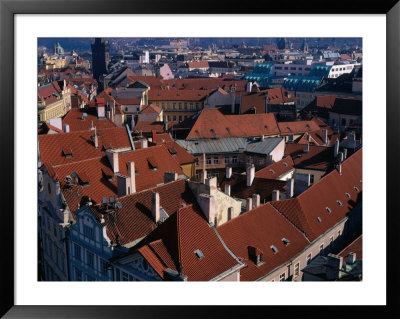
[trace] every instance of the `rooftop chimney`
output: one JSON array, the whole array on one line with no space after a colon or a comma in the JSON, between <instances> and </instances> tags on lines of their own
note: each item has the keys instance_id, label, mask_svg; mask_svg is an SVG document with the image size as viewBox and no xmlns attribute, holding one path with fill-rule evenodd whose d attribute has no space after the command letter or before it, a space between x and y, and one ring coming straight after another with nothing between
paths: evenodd
<instances>
[{"instance_id":1,"label":"rooftop chimney","mask_svg":"<svg viewBox=\"0 0 400 319\"><path fill-rule=\"evenodd\" d=\"M135 169L135 163L133 162L128 162L128 168L129 184L130 190L129 194L136 193L136 189L135 176L136 176Z\"/></svg>"},{"instance_id":2,"label":"rooftop chimney","mask_svg":"<svg viewBox=\"0 0 400 319\"><path fill-rule=\"evenodd\" d=\"M118 173L119 171L119 161L118 154L117 152L113 152L112 155L112 159L113 171L114 173Z\"/></svg>"},{"instance_id":3,"label":"rooftop chimney","mask_svg":"<svg viewBox=\"0 0 400 319\"><path fill-rule=\"evenodd\" d=\"M65 133L69 133L70 132L70 128L68 124L64 124L64 131Z\"/></svg>"},{"instance_id":4,"label":"rooftop chimney","mask_svg":"<svg viewBox=\"0 0 400 319\"><path fill-rule=\"evenodd\" d=\"M94 144L96 149L98 149L98 139L96 127L95 126L94 134L95 132L94 137Z\"/></svg>"},{"instance_id":5,"label":"rooftop chimney","mask_svg":"<svg viewBox=\"0 0 400 319\"><path fill-rule=\"evenodd\" d=\"M347 157L347 149L346 147L343 151L344 159L348 158Z\"/></svg>"},{"instance_id":6,"label":"rooftop chimney","mask_svg":"<svg viewBox=\"0 0 400 319\"><path fill-rule=\"evenodd\" d=\"M246 211L249 211L253 208L252 205L253 207L252 202L252 198L247 198L246 201Z\"/></svg>"},{"instance_id":7,"label":"rooftop chimney","mask_svg":"<svg viewBox=\"0 0 400 319\"><path fill-rule=\"evenodd\" d=\"M343 165L339 164L335 166L337 167L336 168L340 175L342 175L342 166Z\"/></svg>"},{"instance_id":8,"label":"rooftop chimney","mask_svg":"<svg viewBox=\"0 0 400 319\"><path fill-rule=\"evenodd\" d=\"M225 184L224 189L224 193L229 196L231 195L231 185L227 184Z\"/></svg>"},{"instance_id":9,"label":"rooftop chimney","mask_svg":"<svg viewBox=\"0 0 400 319\"><path fill-rule=\"evenodd\" d=\"M355 263L356 259L356 253L350 252L348 256L348 259L347 264L351 265Z\"/></svg>"},{"instance_id":10,"label":"rooftop chimney","mask_svg":"<svg viewBox=\"0 0 400 319\"><path fill-rule=\"evenodd\" d=\"M272 195L272 201L279 201L279 196L280 198L279 194L280 196L280 191L278 190L273 190Z\"/></svg>"},{"instance_id":11,"label":"rooftop chimney","mask_svg":"<svg viewBox=\"0 0 400 319\"><path fill-rule=\"evenodd\" d=\"M142 139L141 141L140 139L141 148L143 149L148 147L148 143L147 139Z\"/></svg>"},{"instance_id":12,"label":"rooftop chimney","mask_svg":"<svg viewBox=\"0 0 400 319\"><path fill-rule=\"evenodd\" d=\"M158 223L160 220L160 197L159 193L152 193L152 216L154 220L155 223Z\"/></svg>"},{"instance_id":13,"label":"rooftop chimney","mask_svg":"<svg viewBox=\"0 0 400 319\"><path fill-rule=\"evenodd\" d=\"M308 153L309 151L309 144L307 143L303 145L303 151L304 153Z\"/></svg>"},{"instance_id":14,"label":"rooftop chimney","mask_svg":"<svg viewBox=\"0 0 400 319\"><path fill-rule=\"evenodd\" d=\"M259 205L260 207L260 195L258 194L253 194L252 197L252 207L253 209L258 207Z\"/></svg>"},{"instance_id":15,"label":"rooftop chimney","mask_svg":"<svg viewBox=\"0 0 400 319\"><path fill-rule=\"evenodd\" d=\"M334 147L334 157L336 158L338 154L339 150L339 141L340 140L336 139Z\"/></svg>"},{"instance_id":16,"label":"rooftop chimney","mask_svg":"<svg viewBox=\"0 0 400 319\"><path fill-rule=\"evenodd\" d=\"M154 143L156 139L156 130L151 130L152 136L152 142Z\"/></svg>"},{"instance_id":17,"label":"rooftop chimney","mask_svg":"<svg viewBox=\"0 0 400 319\"><path fill-rule=\"evenodd\" d=\"M247 167L246 171L247 183L247 187L251 187L252 184L255 176L255 169L254 164L251 164L251 166Z\"/></svg>"},{"instance_id":18,"label":"rooftop chimney","mask_svg":"<svg viewBox=\"0 0 400 319\"><path fill-rule=\"evenodd\" d=\"M344 160L344 153L343 152L339 152L338 156L339 154L339 160L341 164Z\"/></svg>"},{"instance_id":19,"label":"rooftop chimney","mask_svg":"<svg viewBox=\"0 0 400 319\"><path fill-rule=\"evenodd\" d=\"M197 199L198 203L202 210L209 224L210 223L214 223L215 213L215 197L207 194L200 194Z\"/></svg>"},{"instance_id":20,"label":"rooftop chimney","mask_svg":"<svg viewBox=\"0 0 400 319\"><path fill-rule=\"evenodd\" d=\"M328 133L326 129L323 129L322 132L322 138L324 145L327 145L328 143Z\"/></svg>"},{"instance_id":21,"label":"rooftop chimney","mask_svg":"<svg viewBox=\"0 0 400 319\"><path fill-rule=\"evenodd\" d=\"M232 177L232 167L228 167L227 165L226 170L226 178L229 179Z\"/></svg>"},{"instance_id":22,"label":"rooftop chimney","mask_svg":"<svg viewBox=\"0 0 400 319\"><path fill-rule=\"evenodd\" d=\"M178 174L175 172L165 172L164 175L164 183L168 183L174 181L176 181L178 178Z\"/></svg>"},{"instance_id":23,"label":"rooftop chimney","mask_svg":"<svg viewBox=\"0 0 400 319\"><path fill-rule=\"evenodd\" d=\"M326 267L327 268L326 279L328 280L332 280L339 279L340 273L340 271L343 265L343 258L330 253L328 256Z\"/></svg>"},{"instance_id":24,"label":"rooftop chimney","mask_svg":"<svg viewBox=\"0 0 400 319\"><path fill-rule=\"evenodd\" d=\"M294 195L294 179L292 178L293 179L288 179L286 183L287 191L287 196L288 198L292 198Z\"/></svg>"},{"instance_id":25,"label":"rooftop chimney","mask_svg":"<svg viewBox=\"0 0 400 319\"><path fill-rule=\"evenodd\" d=\"M216 189L217 187L217 177L212 177L207 179L206 178L205 184L211 189Z\"/></svg>"}]
</instances>

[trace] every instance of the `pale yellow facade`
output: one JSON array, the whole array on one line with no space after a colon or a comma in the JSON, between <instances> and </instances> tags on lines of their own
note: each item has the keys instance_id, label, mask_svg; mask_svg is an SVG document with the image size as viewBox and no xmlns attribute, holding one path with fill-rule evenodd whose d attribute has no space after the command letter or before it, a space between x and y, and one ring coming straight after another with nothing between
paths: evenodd
<instances>
[{"instance_id":1,"label":"pale yellow facade","mask_svg":"<svg viewBox=\"0 0 400 319\"><path fill-rule=\"evenodd\" d=\"M202 101L158 101L150 102L162 108L164 112L164 117L169 121L182 121L187 118L192 116L204 108L204 100Z\"/></svg>"}]
</instances>

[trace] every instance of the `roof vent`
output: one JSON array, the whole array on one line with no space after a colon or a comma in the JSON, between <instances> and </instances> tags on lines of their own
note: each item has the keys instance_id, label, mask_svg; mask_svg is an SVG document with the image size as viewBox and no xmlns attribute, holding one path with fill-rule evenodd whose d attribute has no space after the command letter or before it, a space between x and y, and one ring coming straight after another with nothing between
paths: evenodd
<instances>
[{"instance_id":1,"label":"roof vent","mask_svg":"<svg viewBox=\"0 0 400 319\"><path fill-rule=\"evenodd\" d=\"M197 258L201 260L203 257L204 259L204 255L200 249L197 249L193 252L196 254Z\"/></svg>"},{"instance_id":2,"label":"roof vent","mask_svg":"<svg viewBox=\"0 0 400 319\"><path fill-rule=\"evenodd\" d=\"M350 193L346 192L346 196L349 198L351 198L351 197Z\"/></svg>"},{"instance_id":3,"label":"roof vent","mask_svg":"<svg viewBox=\"0 0 400 319\"><path fill-rule=\"evenodd\" d=\"M341 206L342 206L342 202L339 200L337 200L338 205Z\"/></svg>"},{"instance_id":4,"label":"roof vent","mask_svg":"<svg viewBox=\"0 0 400 319\"><path fill-rule=\"evenodd\" d=\"M330 213L331 213L331 209L328 207L326 207L327 212Z\"/></svg>"},{"instance_id":5,"label":"roof vent","mask_svg":"<svg viewBox=\"0 0 400 319\"><path fill-rule=\"evenodd\" d=\"M275 173L273 169L269 169L269 170L272 174L276 174Z\"/></svg>"},{"instance_id":6,"label":"roof vent","mask_svg":"<svg viewBox=\"0 0 400 319\"><path fill-rule=\"evenodd\" d=\"M358 193L359 189L357 186L354 186L354 188Z\"/></svg>"},{"instance_id":7,"label":"roof vent","mask_svg":"<svg viewBox=\"0 0 400 319\"><path fill-rule=\"evenodd\" d=\"M322 219L319 217L317 217L318 222L322 222Z\"/></svg>"},{"instance_id":8,"label":"roof vent","mask_svg":"<svg viewBox=\"0 0 400 319\"><path fill-rule=\"evenodd\" d=\"M291 241L286 238L282 238L282 242L286 245L284 246L288 246L290 242Z\"/></svg>"},{"instance_id":9,"label":"roof vent","mask_svg":"<svg viewBox=\"0 0 400 319\"><path fill-rule=\"evenodd\" d=\"M276 246L272 245L270 247L275 254L278 252L278 248L277 250Z\"/></svg>"}]
</instances>

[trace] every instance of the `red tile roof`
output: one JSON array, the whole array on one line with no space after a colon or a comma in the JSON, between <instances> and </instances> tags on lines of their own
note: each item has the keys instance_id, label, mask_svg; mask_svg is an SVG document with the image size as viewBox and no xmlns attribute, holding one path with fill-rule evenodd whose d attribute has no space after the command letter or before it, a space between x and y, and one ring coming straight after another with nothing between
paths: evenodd
<instances>
[{"instance_id":1,"label":"red tile roof","mask_svg":"<svg viewBox=\"0 0 400 319\"><path fill-rule=\"evenodd\" d=\"M188 101L199 102L205 99L205 98L210 92L210 90L187 90L169 89L167 90L150 90L148 94L148 100L152 102L157 101Z\"/></svg>"},{"instance_id":2,"label":"red tile roof","mask_svg":"<svg viewBox=\"0 0 400 319\"><path fill-rule=\"evenodd\" d=\"M117 102L122 105L139 105L141 102L141 98L115 98L116 102Z\"/></svg>"},{"instance_id":3,"label":"red tile roof","mask_svg":"<svg viewBox=\"0 0 400 319\"><path fill-rule=\"evenodd\" d=\"M63 125L68 123L71 132L89 130L93 127L96 127L96 130L117 127L110 119L104 118L97 118L97 110L94 108L82 108L78 109L73 107L64 117L62 121ZM83 120L82 119L83 113L87 113L87 117Z\"/></svg>"},{"instance_id":4,"label":"red tile roof","mask_svg":"<svg viewBox=\"0 0 400 319\"><path fill-rule=\"evenodd\" d=\"M275 88L252 93L243 93L241 103L241 113L245 113L252 108L256 108L256 114L265 113L265 96L267 93L267 103L273 105L293 102L299 99L295 97L294 94L281 87L279 88Z\"/></svg>"},{"instance_id":5,"label":"red tile roof","mask_svg":"<svg viewBox=\"0 0 400 319\"><path fill-rule=\"evenodd\" d=\"M150 86L151 89L149 90L160 89L161 87L163 82L159 79L154 76L136 76L128 75L127 78L133 81L129 84L131 84L137 81L141 81Z\"/></svg>"},{"instance_id":6,"label":"red tile roof","mask_svg":"<svg viewBox=\"0 0 400 319\"><path fill-rule=\"evenodd\" d=\"M277 179L284 174L290 171L294 168L294 163L291 157L289 156L285 156L287 157L281 159L280 161L272 163L271 165L267 166L262 169L258 170L255 174L255 177L257 177L269 179Z\"/></svg>"},{"instance_id":7,"label":"red tile roof","mask_svg":"<svg viewBox=\"0 0 400 319\"><path fill-rule=\"evenodd\" d=\"M324 177L317 183L310 187L296 198L271 202L271 205L281 212L285 217L302 230L310 241L313 241L345 218L350 211L361 201L362 183L362 149L360 149L342 163L342 174L340 175L338 171L334 170ZM329 208L332 212L327 212Z\"/></svg>"},{"instance_id":8,"label":"red tile roof","mask_svg":"<svg viewBox=\"0 0 400 319\"><path fill-rule=\"evenodd\" d=\"M290 155L293 161L296 168L300 168L318 170L322 170L326 171L330 169L333 164L334 160L334 153L333 148L329 148L321 146L309 145L309 152L305 153L303 144L297 144L287 143L285 150L285 155Z\"/></svg>"},{"instance_id":9,"label":"red tile roof","mask_svg":"<svg viewBox=\"0 0 400 319\"><path fill-rule=\"evenodd\" d=\"M241 215L221 225L217 229L229 249L247 266L240 271L241 281L254 281L261 278L285 263L307 247L308 242L301 233L282 216L268 203ZM248 248L253 246L257 250L262 253L262 264L258 266L255 263L249 256ZM290 242L288 245L284 245L283 238L287 238ZM276 253L272 250L271 246L278 248Z\"/></svg>"},{"instance_id":10,"label":"red tile roof","mask_svg":"<svg viewBox=\"0 0 400 319\"><path fill-rule=\"evenodd\" d=\"M76 95L82 99L87 105L89 102L88 98L74 87L68 84L68 88L70 89L71 93Z\"/></svg>"},{"instance_id":11,"label":"red tile roof","mask_svg":"<svg viewBox=\"0 0 400 319\"><path fill-rule=\"evenodd\" d=\"M153 142L157 144L162 144L168 151L172 156L174 156L180 165L191 163L195 163L195 157L189 153L182 147L179 144L172 140L171 136L167 133L162 133L164 134L155 134L155 138Z\"/></svg>"},{"instance_id":12,"label":"red tile roof","mask_svg":"<svg viewBox=\"0 0 400 319\"><path fill-rule=\"evenodd\" d=\"M209 68L209 64L208 61L204 61L205 60L201 61L195 61L187 62L189 68L193 69L200 68Z\"/></svg>"},{"instance_id":13,"label":"red tile roof","mask_svg":"<svg viewBox=\"0 0 400 319\"><path fill-rule=\"evenodd\" d=\"M309 132L316 131L320 130L320 126L314 121L310 120L311 121L303 121L283 122L279 122L278 124L281 135L302 134L306 132Z\"/></svg>"},{"instance_id":14,"label":"red tile roof","mask_svg":"<svg viewBox=\"0 0 400 319\"><path fill-rule=\"evenodd\" d=\"M132 161L135 162L135 169L138 174L136 176L136 191L139 191L153 187L164 182L164 172L175 172L179 175L183 174L182 170L176 158L172 156L164 146L159 145L125 153L120 153L118 157L119 159L119 173L125 176L128 176L127 163Z\"/></svg>"},{"instance_id":15,"label":"red tile roof","mask_svg":"<svg viewBox=\"0 0 400 319\"><path fill-rule=\"evenodd\" d=\"M323 142L323 137L322 130L318 131L312 132L307 132L296 142L299 144L307 144L319 146L329 146L328 147L334 146L336 139L340 139L340 134L336 133L337 134L329 134L327 135L328 139L328 141L327 145Z\"/></svg>"},{"instance_id":16,"label":"red tile roof","mask_svg":"<svg viewBox=\"0 0 400 319\"><path fill-rule=\"evenodd\" d=\"M107 148L113 148L130 147L130 142L125 127L116 127L114 128L102 129L98 130L98 149L95 148L93 138L90 136L94 135L94 131L82 131L60 134L39 135L38 139L41 161L43 162L50 162L54 165L65 164L103 156L105 152L103 145ZM67 150L72 149L72 157L69 158L63 155L63 149Z\"/></svg>"},{"instance_id":17,"label":"red tile roof","mask_svg":"<svg viewBox=\"0 0 400 319\"><path fill-rule=\"evenodd\" d=\"M186 139L198 139L224 137L249 137L254 136L279 134L279 132L274 115L272 114L256 114L234 115L223 115L219 110L210 108L211 109L203 109L197 118Z\"/></svg>"},{"instance_id":18,"label":"red tile roof","mask_svg":"<svg viewBox=\"0 0 400 319\"><path fill-rule=\"evenodd\" d=\"M63 131L56 127L45 122L44 122L38 130L38 133L39 135L44 134L49 134L47 133L51 130L54 131L58 133L63 133Z\"/></svg>"},{"instance_id":19,"label":"red tile roof","mask_svg":"<svg viewBox=\"0 0 400 319\"><path fill-rule=\"evenodd\" d=\"M116 211L115 215L105 213L102 204L94 206L91 210L96 217L100 220L103 213L104 224L106 227L107 237L115 243L118 235L120 245L125 245L140 238L146 236L157 227L152 216L152 193L157 192L160 196L160 205L166 212L170 216L177 212L184 205L188 205L196 201L190 189L184 180L179 180L160 186L116 199L121 203L122 207Z\"/></svg>"},{"instance_id":20,"label":"red tile roof","mask_svg":"<svg viewBox=\"0 0 400 319\"><path fill-rule=\"evenodd\" d=\"M239 262L228 252L222 244L213 228L208 225L203 216L198 206L195 204L180 209L139 243L136 247L131 248L130 252L139 251L146 259L158 274L161 278L165 279L164 272L167 268L177 271L179 263L181 267L182 274L187 276L187 281L208 281L227 271L236 266L239 266ZM200 258L196 257L196 250L200 250L205 257Z\"/></svg>"},{"instance_id":21,"label":"red tile roof","mask_svg":"<svg viewBox=\"0 0 400 319\"><path fill-rule=\"evenodd\" d=\"M153 129L154 130L158 133L163 133L164 131L164 122L144 121L138 121L135 126L134 128L134 132L137 133L141 133L139 132L146 133L151 133Z\"/></svg>"},{"instance_id":22,"label":"red tile roof","mask_svg":"<svg viewBox=\"0 0 400 319\"><path fill-rule=\"evenodd\" d=\"M152 104L148 105L144 105L142 106L142 110L139 112L142 114L160 114L162 110L162 108Z\"/></svg>"},{"instance_id":23,"label":"red tile roof","mask_svg":"<svg viewBox=\"0 0 400 319\"><path fill-rule=\"evenodd\" d=\"M356 260L362 260L362 235L360 235L360 236L347 246L340 252L336 255L342 256L347 263L348 260L348 255L351 253L355 253L356 255Z\"/></svg>"},{"instance_id":24,"label":"red tile roof","mask_svg":"<svg viewBox=\"0 0 400 319\"><path fill-rule=\"evenodd\" d=\"M60 99L62 91L57 81L54 81L50 83L38 88L38 99L39 101L43 101L46 105L48 105Z\"/></svg>"},{"instance_id":25,"label":"red tile roof","mask_svg":"<svg viewBox=\"0 0 400 319\"><path fill-rule=\"evenodd\" d=\"M326 108L331 109L337 97L336 95L326 95L324 96L316 96L315 99L315 106L323 108Z\"/></svg>"}]
</instances>

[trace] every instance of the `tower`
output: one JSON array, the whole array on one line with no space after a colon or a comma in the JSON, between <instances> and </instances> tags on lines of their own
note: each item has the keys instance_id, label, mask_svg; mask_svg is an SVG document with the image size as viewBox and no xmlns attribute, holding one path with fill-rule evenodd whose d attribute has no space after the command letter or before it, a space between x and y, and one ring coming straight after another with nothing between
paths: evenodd
<instances>
[{"instance_id":1,"label":"tower","mask_svg":"<svg viewBox=\"0 0 400 319\"><path fill-rule=\"evenodd\" d=\"M305 38L304 38L301 48L302 51L304 52L308 52L309 48Z\"/></svg>"},{"instance_id":2,"label":"tower","mask_svg":"<svg viewBox=\"0 0 400 319\"><path fill-rule=\"evenodd\" d=\"M102 91L104 88L103 82L99 80L103 74L108 74L108 65L110 60L109 49L109 43L102 38L95 38L95 42L91 44L92 54L92 63L93 77L98 83L99 91Z\"/></svg>"}]
</instances>

